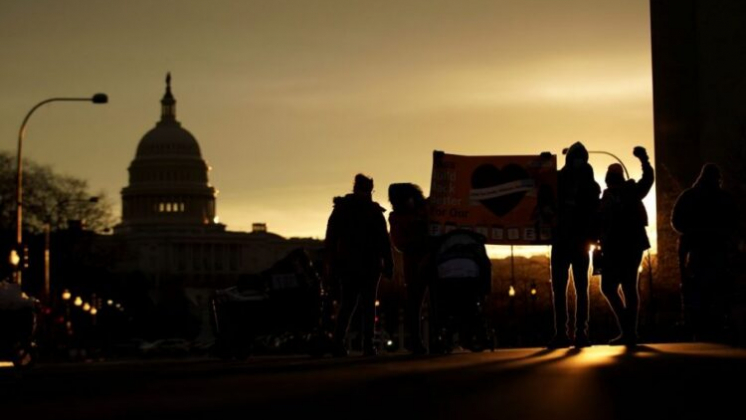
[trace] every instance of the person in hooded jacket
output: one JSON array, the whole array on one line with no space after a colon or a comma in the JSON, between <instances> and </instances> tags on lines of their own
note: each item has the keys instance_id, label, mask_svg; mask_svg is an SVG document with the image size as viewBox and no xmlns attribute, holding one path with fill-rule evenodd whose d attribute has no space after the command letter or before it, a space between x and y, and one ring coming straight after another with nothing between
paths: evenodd
<instances>
[{"instance_id":1,"label":"person in hooded jacket","mask_svg":"<svg viewBox=\"0 0 746 420\"><path fill-rule=\"evenodd\" d=\"M589 310L588 287L589 252L591 244L595 242L594 219L598 209L600 188L594 179L593 169L588 162L588 151L580 142L576 142L567 151L565 164L558 174L557 201L557 225L553 234L551 261L555 335L548 345L549 349L569 347L571 343L569 336L571 327L568 323L567 302L567 290L569 278L569 271L572 266L576 298L576 307L574 337L575 347L586 347L590 345L588 334L588 324Z\"/></svg>"},{"instance_id":2,"label":"person in hooded jacket","mask_svg":"<svg viewBox=\"0 0 746 420\"><path fill-rule=\"evenodd\" d=\"M675 231L680 234L679 243L679 253L682 284L684 318L686 326L697 340L723 339L718 336L726 326L725 322L729 306L727 297L731 289L732 276L729 272L729 260L735 251L738 222L737 206L732 196L721 188L721 175L719 167L711 162L702 166L700 175L692 187L684 191L678 198L672 211L671 224Z\"/></svg>"},{"instance_id":3,"label":"person in hooded jacket","mask_svg":"<svg viewBox=\"0 0 746 420\"><path fill-rule=\"evenodd\" d=\"M426 200L419 186L409 183L398 183L389 185L389 199L393 210L389 215L389 221L391 232L391 239L395 249L402 254L402 261L404 280L407 292L406 309L406 321L411 341L410 350L415 354L424 354L428 351L422 341L421 324L421 311L423 302L428 285L426 271L430 242L428 234L428 220Z\"/></svg>"},{"instance_id":4,"label":"person in hooded jacket","mask_svg":"<svg viewBox=\"0 0 746 420\"><path fill-rule=\"evenodd\" d=\"M337 356L345 356L347 352L345 342L351 318L356 308L360 308L363 321L363 355L371 356L377 353L373 339L375 324L375 304L378 284L381 275L391 279L393 268L393 264L390 242L382 207L372 200L373 179L359 173L355 178L353 193L334 198L334 208L328 220L325 240L327 276L338 282L340 288L341 300L334 335L334 348L332 353Z\"/></svg>"},{"instance_id":5,"label":"person in hooded jacket","mask_svg":"<svg viewBox=\"0 0 746 420\"><path fill-rule=\"evenodd\" d=\"M647 196L654 182L654 172L645 149L639 146L634 148L633 153L642 163L642 178L638 181L624 179L623 167L619 164L609 165L605 179L607 186L601 199L599 217L601 228L600 242L604 257L604 264L601 283L601 289L615 315L621 333L608 344L634 346L637 342L637 325L639 306L639 294L638 283L639 269L644 251L651 247L645 230L648 223L648 216L642 200Z\"/></svg>"}]
</instances>

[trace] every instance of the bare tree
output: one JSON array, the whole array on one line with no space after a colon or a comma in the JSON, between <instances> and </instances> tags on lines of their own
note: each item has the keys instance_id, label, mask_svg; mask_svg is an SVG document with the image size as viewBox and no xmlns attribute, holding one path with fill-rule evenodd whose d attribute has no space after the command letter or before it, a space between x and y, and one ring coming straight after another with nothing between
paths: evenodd
<instances>
[{"instance_id":1,"label":"bare tree","mask_svg":"<svg viewBox=\"0 0 746 420\"><path fill-rule=\"evenodd\" d=\"M29 160L24 160L24 198L24 229L33 232L41 232L48 222L52 230L65 229L71 220L81 220L88 229L100 232L105 231L113 225L114 220L111 202L101 193L93 195L89 192L87 181L54 172L50 166L41 165ZM0 152L0 229L13 230L15 225L15 197L16 173L15 156L7 152Z\"/></svg>"}]
</instances>

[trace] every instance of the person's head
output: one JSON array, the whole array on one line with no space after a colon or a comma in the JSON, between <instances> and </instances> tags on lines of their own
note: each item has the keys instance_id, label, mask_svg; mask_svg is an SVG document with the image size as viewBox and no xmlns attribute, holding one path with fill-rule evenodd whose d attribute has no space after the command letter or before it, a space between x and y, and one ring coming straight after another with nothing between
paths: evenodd
<instances>
[{"instance_id":1,"label":"person's head","mask_svg":"<svg viewBox=\"0 0 746 420\"><path fill-rule=\"evenodd\" d=\"M426 202L422 191L418 185L411 183L395 183L390 185L388 191L389 201L391 204L394 211L403 211L408 208L416 208L421 207Z\"/></svg>"},{"instance_id":2,"label":"person's head","mask_svg":"<svg viewBox=\"0 0 746 420\"><path fill-rule=\"evenodd\" d=\"M360 173L355 176L353 189L353 193L358 196L366 198L372 198L372 193L374 185L373 179L363 174Z\"/></svg>"},{"instance_id":3,"label":"person's head","mask_svg":"<svg viewBox=\"0 0 746 420\"><path fill-rule=\"evenodd\" d=\"M705 163L702 168L699 176L695 183L695 186L710 188L721 188L721 175L720 168L716 164L712 163Z\"/></svg>"},{"instance_id":4,"label":"person's head","mask_svg":"<svg viewBox=\"0 0 746 420\"><path fill-rule=\"evenodd\" d=\"M567 150L565 164L566 167L574 168L576 169L584 166L588 163L589 157L588 151L582 143L576 142L570 146Z\"/></svg>"},{"instance_id":5,"label":"person's head","mask_svg":"<svg viewBox=\"0 0 746 420\"><path fill-rule=\"evenodd\" d=\"M623 184L625 180L623 167L617 163L609 165L605 178L605 180L607 187L614 187Z\"/></svg>"}]
</instances>

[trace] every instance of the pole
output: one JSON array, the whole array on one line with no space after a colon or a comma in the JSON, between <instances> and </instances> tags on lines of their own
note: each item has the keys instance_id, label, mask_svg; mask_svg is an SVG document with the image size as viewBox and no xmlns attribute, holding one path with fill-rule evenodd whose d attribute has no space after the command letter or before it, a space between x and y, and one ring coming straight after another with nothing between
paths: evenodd
<instances>
[{"instance_id":1,"label":"pole","mask_svg":"<svg viewBox=\"0 0 746 420\"><path fill-rule=\"evenodd\" d=\"M51 302L50 283L51 285L50 276L50 259L51 237L51 227L49 221L45 225L45 236L44 259L44 285L43 298L48 306Z\"/></svg>"},{"instance_id":2,"label":"pole","mask_svg":"<svg viewBox=\"0 0 746 420\"><path fill-rule=\"evenodd\" d=\"M100 93L90 97L63 97L47 99L38 103L28 112L23 121L19 130L17 149L17 162L16 185L16 247L14 251L17 253L23 252L22 239L22 211L23 205L22 194L22 147L28 121L33 113L40 107L48 103L57 101L92 102L96 104L103 104L108 102L108 96ZM22 267L20 264L15 267L13 278L14 282L20 285L22 284ZM27 256L21 254L21 261Z\"/></svg>"},{"instance_id":3,"label":"pole","mask_svg":"<svg viewBox=\"0 0 746 420\"><path fill-rule=\"evenodd\" d=\"M588 151L589 154L603 154L611 157L617 161L622 167L625 173L626 178L629 179L630 177L627 169L622 160L617 156L609 152L605 151ZM563 155L567 154L567 153L569 149L565 147L562 151Z\"/></svg>"}]
</instances>

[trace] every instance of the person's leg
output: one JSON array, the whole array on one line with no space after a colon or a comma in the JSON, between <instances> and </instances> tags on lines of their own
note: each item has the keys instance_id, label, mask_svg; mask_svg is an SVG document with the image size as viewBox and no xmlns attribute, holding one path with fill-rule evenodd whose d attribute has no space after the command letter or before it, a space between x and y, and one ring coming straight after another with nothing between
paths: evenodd
<instances>
[{"instance_id":1,"label":"person's leg","mask_svg":"<svg viewBox=\"0 0 746 420\"><path fill-rule=\"evenodd\" d=\"M711 287L708 283L710 277L705 263L706 259L701 250L690 252L688 264L689 277L691 288L691 300L692 304L691 311L693 338L696 341L707 341L711 338L709 325L709 321L707 316L709 303L712 301L709 295Z\"/></svg>"},{"instance_id":2,"label":"person's leg","mask_svg":"<svg viewBox=\"0 0 746 420\"><path fill-rule=\"evenodd\" d=\"M620 344L624 333L624 323L623 318L625 310L625 305L620 295L621 276L621 272L618 255L614 253L610 253L606 250L605 259L605 265L601 279L601 288L602 292L613 312L620 332L620 336L612 340L611 344Z\"/></svg>"},{"instance_id":3,"label":"person's leg","mask_svg":"<svg viewBox=\"0 0 746 420\"><path fill-rule=\"evenodd\" d=\"M552 246L551 257L552 286L553 298L554 322L555 336L549 344L550 348L568 347L569 343L568 334L567 296L568 274L570 262L567 251L560 246Z\"/></svg>"},{"instance_id":4,"label":"person's leg","mask_svg":"<svg viewBox=\"0 0 746 420\"><path fill-rule=\"evenodd\" d=\"M642 251L632 251L625 257L623 277L621 279L621 285L624 296L625 304L625 308L622 327L625 338L625 344L630 345L636 344L637 338L637 327L639 308L639 289L638 285L639 269L643 254Z\"/></svg>"},{"instance_id":5,"label":"person's leg","mask_svg":"<svg viewBox=\"0 0 746 420\"><path fill-rule=\"evenodd\" d=\"M358 304L360 293L359 278L352 278L348 277L341 280L340 289L340 308L337 314L334 336L335 347L333 351L335 355L341 356L346 354L346 338L352 316Z\"/></svg>"},{"instance_id":6,"label":"person's leg","mask_svg":"<svg viewBox=\"0 0 746 420\"><path fill-rule=\"evenodd\" d=\"M680 279L681 297L681 313L683 324L683 330L684 338L688 340L694 339L696 329L695 326L695 321L698 315L699 301L699 293L696 289L689 266L690 256L687 242L684 237L680 237L678 245L678 255Z\"/></svg>"},{"instance_id":7,"label":"person's leg","mask_svg":"<svg viewBox=\"0 0 746 420\"><path fill-rule=\"evenodd\" d=\"M708 294L708 327L711 332L711 341L722 343L728 341L729 329L729 321L731 308L729 297L733 295L731 276L728 269L728 256L727 251L723 246L716 250L714 249L710 250L708 262L708 277L706 280L709 291Z\"/></svg>"},{"instance_id":8,"label":"person's leg","mask_svg":"<svg viewBox=\"0 0 746 420\"><path fill-rule=\"evenodd\" d=\"M407 320L411 341L410 350L415 353L423 353L427 350L422 341L422 332L421 328L422 320L422 306L427 288L422 282L408 285L407 290L408 295L407 299Z\"/></svg>"},{"instance_id":9,"label":"person's leg","mask_svg":"<svg viewBox=\"0 0 746 420\"><path fill-rule=\"evenodd\" d=\"M590 345L588 337L589 299L589 279L588 275L590 260L588 252L584 247L575 251L572 261L573 279L576 292L575 332L575 338L576 346L581 347L586 347Z\"/></svg>"},{"instance_id":10,"label":"person's leg","mask_svg":"<svg viewBox=\"0 0 746 420\"><path fill-rule=\"evenodd\" d=\"M411 341L410 350L415 353L424 353L426 349L422 342L421 325L421 311L426 289L426 283L420 267L422 264L422 259L415 256L409 257L405 256L404 261L404 270L407 289L406 314L407 325Z\"/></svg>"},{"instance_id":11,"label":"person's leg","mask_svg":"<svg viewBox=\"0 0 746 420\"><path fill-rule=\"evenodd\" d=\"M374 342L374 336L376 324L375 320L376 314L376 309L375 304L377 297L377 289L380 275L378 273L372 274L368 273L363 280L361 295L361 306L363 322L363 351L364 355L373 355L377 354Z\"/></svg>"}]
</instances>

